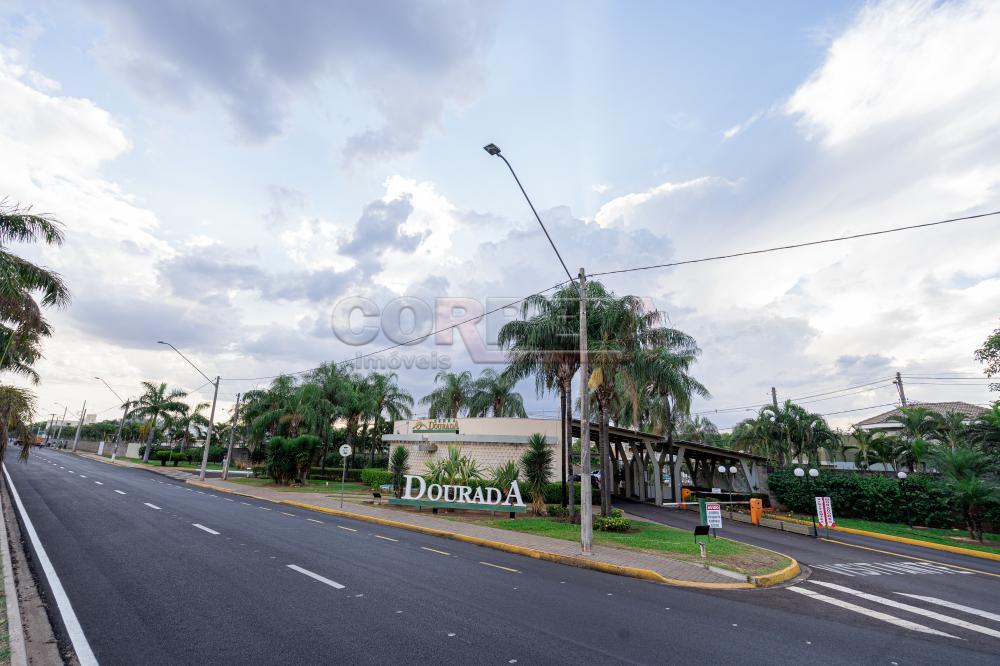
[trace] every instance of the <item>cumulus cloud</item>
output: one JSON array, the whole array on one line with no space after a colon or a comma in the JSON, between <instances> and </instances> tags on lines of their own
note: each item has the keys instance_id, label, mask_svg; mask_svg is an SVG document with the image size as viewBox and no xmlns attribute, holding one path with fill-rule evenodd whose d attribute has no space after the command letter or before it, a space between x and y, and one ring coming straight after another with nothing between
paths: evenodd
<instances>
[{"instance_id":1,"label":"cumulus cloud","mask_svg":"<svg viewBox=\"0 0 1000 666\"><path fill-rule=\"evenodd\" d=\"M316 92L328 83L360 93L383 120L382 126L362 128L348 139L344 152L348 159L392 156L415 150L427 130L439 124L446 109L469 102L479 90L483 57L492 43L496 20L496 6L467 0L438 3L400 3L383 0L359 3L331 3L315 0L296 2L293 11L282 3L248 3L237 0L223 0L208 4L179 0L150 3L105 0L97 4L99 17L108 28L100 49L140 91L160 102L190 106L203 97L217 98L244 137L255 142L281 134L291 99Z\"/></svg>"}]
</instances>

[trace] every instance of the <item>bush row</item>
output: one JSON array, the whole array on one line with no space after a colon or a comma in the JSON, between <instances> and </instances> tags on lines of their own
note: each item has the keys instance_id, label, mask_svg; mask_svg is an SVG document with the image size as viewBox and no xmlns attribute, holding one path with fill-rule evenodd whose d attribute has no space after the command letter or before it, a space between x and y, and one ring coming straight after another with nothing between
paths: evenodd
<instances>
[{"instance_id":1,"label":"bush row","mask_svg":"<svg viewBox=\"0 0 1000 666\"><path fill-rule=\"evenodd\" d=\"M809 514L814 510L814 496L830 496L836 516L884 522L905 522L908 507L913 524L941 528L964 527L959 504L955 500L953 492L943 480L920 474L912 474L903 481L885 476L854 474L824 473L814 479L802 479L795 477L791 468L769 474L768 484L779 503L794 512ZM993 502L986 507L985 516L990 523L1000 524L1000 502Z\"/></svg>"}]
</instances>

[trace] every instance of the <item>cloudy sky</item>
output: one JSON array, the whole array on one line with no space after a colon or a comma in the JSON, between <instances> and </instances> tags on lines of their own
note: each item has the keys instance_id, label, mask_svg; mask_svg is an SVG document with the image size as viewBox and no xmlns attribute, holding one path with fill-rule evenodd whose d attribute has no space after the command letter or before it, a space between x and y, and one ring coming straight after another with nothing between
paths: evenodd
<instances>
[{"instance_id":1,"label":"cloudy sky","mask_svg":"<svg viewBox=\"0 0 1000 666\"><path fill-rule=\"evenodd\" d=\"M147 378L212 396L200 376L156 340L168 340L209 373L222 375L221 408L271 376L382 349L463 310L443 306L459 298L473 312L552 286L565 277L503 164L480 147L496 141L515 166L572 271L595 272L702 257L1000 210L1000 4L993 2L771 3L765 15L747 4L460 2L164 2L4 0L0 3L0 195L55 215L67 226L64 247L22 251L65 275L74 292L73 306L51 315L56 331L41 363L40 408L47 414L84 401L104 419L116 415L117 401L93 376L102 376L125 397ZM608 277L610 288L647 297L704 348L696 373L714 395L695 407L726 428L771 397L798 398L845 426L898 399L889 377L902 371L910 400L990 400L972 354L1000 317L1000 217L979 221L780 253ZM401 382L418 397L429 391L433 373L415 362L481 370L458 334L374 357L400 365ZM356 310L352 337L331 329L346 303L370 306L403 323L380 331ZM523 388L532 413L553 415L557 401ZM486 341L505 314L478 328Z\"/></svg>"}]
</instances>

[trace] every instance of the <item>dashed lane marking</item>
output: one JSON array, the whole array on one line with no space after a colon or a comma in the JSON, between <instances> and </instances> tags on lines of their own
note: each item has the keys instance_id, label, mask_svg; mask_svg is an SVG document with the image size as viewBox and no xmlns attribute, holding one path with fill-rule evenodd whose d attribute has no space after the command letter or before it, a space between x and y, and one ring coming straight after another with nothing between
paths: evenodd
<instances>
[{"instance_id":1,"label":"dashed lane marking","mask_svg":"<svg viewBox=\"0 0 1000 666\"><path fill-rule=\"evenodd\" d=\"M312 522L322 524L324 524L323 521L311 518L307 518L306 520Z\"/></svg>"},{"instance_id":2,"label":"dashed lane marking","mask_svg":"<svg viewBox=\"0 0 1000 666\"><path fill-rule=\"evenodd\" d=\"M145 502L144 501L144 505L151 508L155 510L161 510L161 507L158 506L151 503Z\"/></svg>"},{"instance_id":3,"label":"dashed lane marking","mask_svg":"<svg viewBox=\"0 0 1000 666\"><path fill-rule=\"evenodd\" d=\"M123 491L115 489L114 492L122 495L126 495L127 493Z\"/></svg>"},{"instance_id":4,"label":"dashed lane marking","mask_svg":"<svg viewBox=\"0 0 1000 666\"><path fill-rule=\"evenodd\" d=\"M278 513L280 513L283 515L289 516L291 517L295 517L295 514L290 513L282 511Z\"/></svg>"},{"instance_id":5,"label":"dashed lane marking","mask_svg":"<svg viewBox=\"0 0 1000 666\"><path fill-rule=\"evenodd\" d=\"M94 481L95 484L100 485L104 485L103 482L98 481Z\"/></svg>"},{"instance_id":6,"label":"dashed lane marking","mask_svg":"<svg viewBox=\"0 0 1000 666\"><path fill-rule=\"evenodd\" d=\"M339 525L336 526L340 529L341 529L353 532L357 532L359 530L352 528L348 527Z\"/></svg>"},{"instance_id":7,"label":"dashed lane marking","mask_svg":"<svg viewBox=\"0 0 1000 666\"><path fill-rule=\"evenodd\" d=\"M963 620L893 600L832 583L822 581L812 580L807 582L845 593L863 599L915 614L924 616L944 623L949 624L996 638L1000 638L1000 631L979 625Z\"/></svg>"},{"instance_id":8,"label":"dashed lane marking","mask_svg":"<svg viewBox=\"0 0 1000 666\"><path fill-rule=\"evenodd\" d=\"M479 563L486 566L495 568L515 573L520 573L520 571L516 569L511 568L482 561L479 562Z\"/></svg>"},{"instance_id":9,"label":"dashed lane marking","mask_svg":"<svg viewBox=\"0 0 1000 666\"><path fill-rule=\"evenodd\" d=\"M325 584L336 589L345 589L344 585L296 565L290 564L286 567L307 576Z\"/></svg>"},{"instance_id":10,"label":"dashed lane marking","mask_svg":"<svg viewBox=\"0 0 1000 666\"><path fill-rule=\"evenodd\" d=\"M394 542L398 542L399 540L397 539L375 534L377 535L372 535L376 538L377 538Z\"/></svg>"},{"instance_id":11,"label":"dashed lane marking","mask_svg":"<svg viewBox=\"0 0 1000 666\"><path fill-rule=\"evenodd\" d=\"M84 479L88 478L87 476L80 474L79 477L80 478Z\"/></svg>"},{"instance_id":12,"label":"dashed lane marking","mask_svg":"<svg viewBox=\"0 0 1000 666\"><path fill-rule=\"evenodd\" d=\"M957 637L925 626L920 624L884 613L868 609L858 605L815 592L801 587L795 586L786 589L816 600L820 601L873 618L910 630L928 634L953 638Z\"/></svg>"},{"instance_id":13,"label":"dashed lane marking","mask_svg":"<svg viewBox=\"0 0 1000 666\"><path fill-rule=\"evenodd\" d=\"M215 535L221 534L219 532L205 526L197 523L192 523L193 526L206 532Z\"/></svg>"},{"instance_id":14,"label":"dashed lane marking","mask_svg":"<svg viewBox=\"0 0 1000 666\"><path fill-rule=\"evenodd\" d=\"M432 548L428 547L423 547L422 545L421 549L439 554L447 556L450 556L450 553Z\"/></svg>"}]
</instances>

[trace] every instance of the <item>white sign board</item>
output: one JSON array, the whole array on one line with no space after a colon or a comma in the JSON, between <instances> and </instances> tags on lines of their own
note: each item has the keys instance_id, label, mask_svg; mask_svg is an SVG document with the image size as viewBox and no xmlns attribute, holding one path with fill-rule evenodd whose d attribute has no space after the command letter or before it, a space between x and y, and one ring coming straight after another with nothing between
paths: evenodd
<instances>
[{"instance_id":1,"label":"white sign board","mask_svg":"<svg viewBox=\"0 0 1000 666\"><path fill-rule=\"evenodd\" d=\"M352 455L352 447L347 444L343 444L339 449L339 453L341 457L346 457Z\"/></svg>"},{"instance_id":2,"label":"white sign board","mask_svg":"<svg viewBox=\"0 0 1000 666\"><path fill-rule=\"evenodd\" d=\"M831 497L816 497L816 502L817 514L820 525L827 528L834 527L835 523L832 508Z\"/></svg>"},{"instance_id":3,"label":"white sign board","mask_svg":"<svg viewBox=\"0 0 1000 666\"><path fill-rule=\"evenodd\" d=\"M719 530L722 526L721 505L717 502L705 503L706 511L706 517L708 526Z\"/></svg>"}]
</instances>

